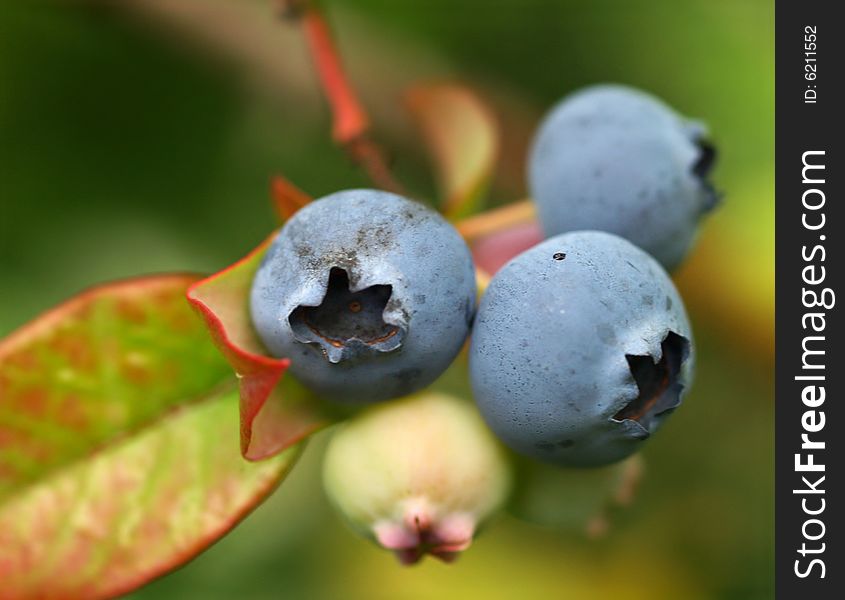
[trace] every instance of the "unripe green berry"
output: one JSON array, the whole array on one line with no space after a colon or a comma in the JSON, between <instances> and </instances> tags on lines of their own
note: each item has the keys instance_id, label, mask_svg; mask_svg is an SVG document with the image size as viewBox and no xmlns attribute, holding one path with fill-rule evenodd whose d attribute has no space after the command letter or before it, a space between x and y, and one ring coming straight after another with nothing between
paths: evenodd
<instances>
[{"instance_id":1,"label":"unripe green berry","mask_svg":"<svg viewBox=\"0 0 845 600\"><path fill-rule=\"evenodd\" d=\"M331 500L358 531L395 553L403 564L414 564L427 553L449 562L470 545L478 526L495 512L505 501L511 482L510 470L499 444L488 430L472 404L441 394L425 393L371 408L347 423L333 436L326 453L323 473L325 487Z\"/></svg>"}]
</instances>

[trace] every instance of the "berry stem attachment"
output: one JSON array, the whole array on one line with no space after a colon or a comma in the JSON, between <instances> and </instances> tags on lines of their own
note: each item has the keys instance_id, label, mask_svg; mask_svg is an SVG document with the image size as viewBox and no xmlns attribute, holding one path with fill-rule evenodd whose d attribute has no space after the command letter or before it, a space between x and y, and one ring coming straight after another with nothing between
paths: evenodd
<instances>
[{"instance_id":1,"label":"berry stem attachment","mask_svg":"<svg viewBox=\"0 0 845 600\"><path fill-rule=\"evenodd\" d=\"M532 221L537 216L534 204L530 199L510 204L475 215L456 223L456 228L466 241L470 243L490 234L498 232L515 225Z\"/></svg>"},{"instance_id":2,"label":"berry stem attachment","mask_svg":"<svg viewBox=\"0 0 845 600\"><path fill-rule=\"evenodd\" d=\"M333 117L332 135L335 142L361 167L376 186L387 191L403 194L405 190L392 174L382 149L372 138L370 132L370 120L345 72L328 23L322 11L315 2L303 0L282 0L283 14L301 23L323 92L330 106Z\"/></svg>"}]
</instances>

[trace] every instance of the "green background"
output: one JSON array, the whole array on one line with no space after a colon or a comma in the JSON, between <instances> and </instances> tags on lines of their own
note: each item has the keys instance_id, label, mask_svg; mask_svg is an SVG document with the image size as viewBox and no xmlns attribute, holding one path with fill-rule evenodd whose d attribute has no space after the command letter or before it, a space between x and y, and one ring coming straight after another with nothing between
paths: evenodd
<instances>
[{"instance_id":1,"label":"green background","mask_svg":"<svg viewBox=\"0 0 845 600\"><path fill-rule=\"evenodd\" d=\"M522 197L524 147L543 111L565 93L590 82L619 81L649 89L686 114L707 120L721 152L715 181L728 195L720 211L705 224L697 251L676 277L694 323L699 349L698 379L684 406L644 451L648 471L633 506L616 515L609 535L594 542L577 533L550 532L505 516L493 524L454 566L430 561L402 570L392 556L353 535L327 505L319 483L320 439L277 493L236 530L188 566L134 594L134 598L546 598L767 598L773 596L773 114L773 2L758 0L571 0L559 1L336 0L327 4L343 54L401 178L426 195L432 191L426 160L401 110L401 89L419 79L462 80L489 100L503 128L503 156L491 197L496 204ZM213 272L242 256L275 226L266 191L269 176L279 171L314 195L368 183L330 142L330 121L297 28L277 19L271 2L238 0L4 1L0 16L0 334L6 334L53 304L93 283L134 274L177 270Z\"/></svg>"}]
</instances>

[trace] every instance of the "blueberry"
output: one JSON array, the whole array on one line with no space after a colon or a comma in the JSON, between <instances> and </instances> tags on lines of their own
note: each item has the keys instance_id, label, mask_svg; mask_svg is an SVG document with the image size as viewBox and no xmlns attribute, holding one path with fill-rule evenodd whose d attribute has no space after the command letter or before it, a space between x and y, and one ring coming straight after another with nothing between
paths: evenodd
<instances>
[{"instance_id":1,"label":"blueberry","mask_svg":"<svg viewBox=\"0 0 845 600\"><path fill-rule=\"evenodd\" d=\"M715 206L719 197L707 179L715 160L715 149L707 140L707 129L702 123L683 118L661 101L643 92L620 85L600 85L582 90L564 99L545 118L533 143L528 164L530 189L547 236L578 230L602 230L620 235L649 252L670 271L680 264L694 240L700 218Z\"/></svg>"},{"instance_id":2,"label":"blueberry","mask_svg":"<svg viewBox=\"0 0 845 600\"><path fill-rule=\"evenodd\" d=\"M608 233L587 231L558 235L515 257L495 275L485 293L476 316L470 351L470 372L475 400L488 424L503 442L522 454L559 465L592 466L612 463L634 453L680 402L692 378L693 358L690 327L681 299L665 271L650 255L623 239Z\"/></svg>"},{"instance_id":3,"label":"blueberry","mask_svg":"<svg viewBox=\"0 0 845 600\"><path fill-rule=\"evenodd\" d=\"M371 402L405 395L428 385L451 363L466 339L474 312L476 290L473 264L468 247L453 227L431 209L393 194L372 190L350 190L329 195L304 207L288 221L272 244L256 274L251 291L251 315L258 334L273 356L291 358L290 373L315 392L336 401Z\"/></svg>"}]
</instances>

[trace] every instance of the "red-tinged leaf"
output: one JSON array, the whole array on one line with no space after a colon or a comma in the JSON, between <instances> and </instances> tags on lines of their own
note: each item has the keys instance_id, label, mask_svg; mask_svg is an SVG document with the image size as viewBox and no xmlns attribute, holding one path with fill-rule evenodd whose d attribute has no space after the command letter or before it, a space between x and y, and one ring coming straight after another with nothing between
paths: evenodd
<instances>
[{"instance_id":1,"label":"red-tinged leaf","mask_svg":"<svg viewBox=\"0 0 845 600\"><path fill-rule=\"evenodd\" d=\"M414 87L407 92L406 98L407 106L418 125L433 158L442 200L442 211L449 218L456 219L471 213L476 210L487 188L498 153L498 126L492 113L478 97L467 88L453 84L428 84Z\"/></svg>"},{"instance_id":2,"label":"red-tinged leaf","mask_svg":"<svg viewBox=\"0 0 845 600\"><path fill-rule=\"evenodd\" d=\"M296 451L257 466L241 460L236 444L234 382L230 370L183 299L187 288L197 277L186 275L167 275L123 281L92 289L57 307L0 342L0 598L101 598L123 593L188 560L224 533L268 494L292 465Z\"/></svg>"},{"instance_id":3,"label":"red-tinged leaf","mask_svg":"<svg viewBox=\"0 0 845 600\"><path fill-rule=\"evenodd\" d=\"M205 394L232 378L183 300L184 289L197 278L188 274L135 279L111 284L89 290L46 313L0 342L0 498L56 469L89 455L91 450L144 425L175 406Z\"/></svg>"},{"instance_id":4,"label":"red-tinged leaf","mask_svg":"<svg viewBox=\"0 0 845 600\"><path fill-rule=\"evenodd\" d=\"M191 286L187 297L203 318L215 343L238 375L240 384L241 451L248 460L262 460L288 448L328 423L328 419L321 413L312 395L294 380L282 377L290 363L289 359L278 359L268 356L252 326L249 311L249 293L253 277L273 237L271 236L245 258L228 268Z\"/></svg>"},{"instance_id":5,"label":"red-tinged leaf","mask_svg":"<svg viewBox=\"0 0 845 600\"><path fill-rule=\"evenodd\" d=\"M262 501L294 464L300 450L294 448L269 461L254 463L244 461L237 450L237 432L233 420L237 400L235 391L210 397L167 413L156 425L100 450L85 461L78 462L15 494L0 506L0 600L19 600L53 598L65 600L107 598L121 595L188 561L225 533Z\"/></svg>"},{"instance_id":6,"label":"red-tinged leaf","mask_svg":"<svg viewBox=\"0 0 845 600\"><path fill-rule=\"evenodd\" d=\"M312 198L284 177L280 176L274 176L271 180L271 194L275 211L279 219L282 223L289 219L301 208L311 202Z\"/></svg>"}]
</instances>

